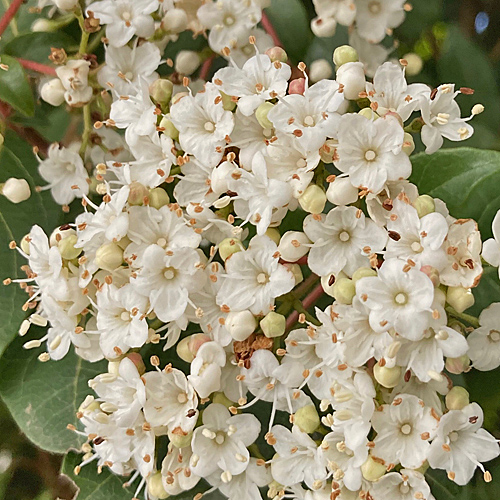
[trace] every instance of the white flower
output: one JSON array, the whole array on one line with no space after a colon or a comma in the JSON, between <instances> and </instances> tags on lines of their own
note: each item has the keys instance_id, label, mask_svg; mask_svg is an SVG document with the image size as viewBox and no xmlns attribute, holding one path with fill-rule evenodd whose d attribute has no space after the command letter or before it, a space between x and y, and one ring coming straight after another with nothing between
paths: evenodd
<instances>
[{"instance_id":1,"label":"white flower","mask_svg":"<svg viewBox=\"0 0 500 500\"><path fill-rule=\"evenodd\" d=\"M356 0L357 13L356 14L356 23L359 34L364 38L374 44L382 41L385 37L387 29L395 28L404 22L405 12L404 8L405 0Z\"/></svg>"},{"instance_id":2,"label":"white flower","mask_svg":"<svg viewBox=\"0 0 500 500\"><path fill-rule=\"evenodd\" d=\"M369 266L369 256L383 250L387 241L387 234L385 230L366 217L358 208L350 206L340 206L331 210L326 216L322 214L320 220L317 216L309 215L304 221L304 231L313 244L309 253L308 264L312 271L320 276L335 275L343 271L350 276L360 267Z\"/></svg>"},{"instance_id":3,"label":"white flower","mask_svg":"<svg viewBox=\"0 0 500 500\"><path fill-rule=\"evenodd\" d=\"M247 35L247 40L243 39L237 46L232 48L229 56L222 55L233 62L240 67L250 58L256 54L256 47L259 53L264 53L275 46L274 42L271 36L262 29L257 27L250 30ZM250 37L255 37L255 43L250 43Z\"/></svg>"},{"instance_id":4,"label":"white flower","mask_svg":"<svg viewBox=\"0 0 500 500\"><path fill-rule=\"evenodd\" d=\"M319 20L312 21L317 23L324 18L333 18L338 23L344 26L350 26L353 22L356 15L356 3L352 0L313 0L314 7Z\"/></svg>"},{"instance_id":5,"label":"white flower","mask_svg":"<svg viewBox=\"0 0 500 500\"><path fill-rule=\"evenodd\" d=\"M448 477L459 485L465 485L470 481L477 467L484 471L481 463L491 460L499 456L500 449L496 439L488 432L481 428L483 421L483 412L478 404L473 403L460 410L451 410L441 418L436 437L431 445L427 458L432 468L445 469L448 473Z\"/></svg>"},{"instance_id":6,"label":"white flower","mask_svg":"<svg viewBox=\"0 0 500 500\"><path fill-rule=\"evenodd\" d=\"M220 160L226 145L226 139L232 132L234 125L234 119L231 112L224 110L222 98L218 89L214 84L208 83L205 87L205 91L199 92L194 97L190 94L181 98L171 106L171 120L179 132L179 141L183 150L193 155L200 161L208 165L215 166Z\"/></svg>"},{"instance_id":7,"label":"white flower","mask_svg":"<svg viewBox=\"0 0 500 500\"><path fill-rule=\"evenodd\" d=\"M201 398L207 398L214 392L218 391L221 387L221 369L226 363L226 355L222 347L216 342L205 342L199 349L194 360L192 362L188 379L195 389Z\"/></svg>"},{"instance_id":8,"label":"white flower","mask_svg":"<svg viewBox=\"0 0 500 500\"><path fill-rule=\"evenodd\" d=\"M149 372L144 375L146 390L146 400L144 406L144 414L147 421L155 427L167 426L171 433L182 436L187 435L196 425L198 414L197 406L198 400L193 388L182 371L167 366L165 370Z\"/></svg>"},{"instance_id":9,"label":"white flower","mask_svg":"<svg viewBox=\"0 0 500 500\"><path fill-rule=\"evenodd\" d=\"M373 429L378 433L374 441L375 446L372 450L372 455L383 460L385 464L400 464L404 467L417 469L426 461L430 446L429 440L433 438L439 419L424 403L415 396L403 394L395 398L391 405L383 405L374 414L372 420Z\"/></svg>"},{"instance_id":10,"label":"white flower","mask_svg":"<svg viewBox=\"0 0 500 500\"><path fill-rule=\"evenodd\" d=\"M388 499L395 500L413 500L416 498L423 500L434 500L429 485L426 483L424 475L417 471L404 469L399 472L393 472L386 474L376 482L372 483L370 494L374 500L384 500Z\"/></svg>"},{"instance_id":11,"label":"white flower","mask_svg":"<svg viewBox=\"0 0 500 500\"><path fill-rule=\"evenodd\" d=\"M483 247L482 256L486 262L495 267L499 267L499 277L500 275L500 209L496 215L494 219L492 224L492 228L493 238L488 239L483 243Z\"/></svg>"},{"instance_id":12,"label":"white flower","mask_svg":"<svg viewBox=\"0 0 500 500\"><path fill-rule=\"evenodd\" d=\"M255 314L266 314L274 304L274 299L292 290L295 285L293 274L284 266L279 263L279 257L276 244L266 236L257 236L252 239L247 250L232 255L226 262L227 275L223 276L223 284L217 295L217 303L222 306L226 306L235 311L249 309Z\"/></svg>"},{"instance_id":13,"label":"white flower","mask_svg":"<svg viewBox=\"0 0 500 500\"><path fill-rule=\"evenodd\" d=\"M392 47L387 48L381 44L375 44L371 43L360 35L356 29L352 29L349 35L349 45L353 47L357 51L359 60L364 64L366 77L373 77L380 65L382 65L387 59L389 55L393 52L394 48Z\"/></svg>"},{"instance_id":14,"label":"white flower","mask_svg":"<svg viewBox=\"0 0 500 500\"><path fill-rule=\"evenodd\" d=\"M467 339L469 346L468 355L472 361L474 366L477 370L486 371L493 370L500 365L500 303L493 303L481 312L479 319L480 327L470 333Z\"/></svg>"},{"instance_id":15,"label":"white flower","mask_svg":"<svg viewBox=\"0 0 500 500\"><path fill-rule=\"evenodd\" d=\"M262 14L261 7L253 0L219 0L207 2L198 9L197 14L199 20L206 28L210 29L209 39L208 37L210 48L216 52L220 52L226 47L233 48L247 41L249 30L258 24L261 19Z\"/></svg>"},{"instance_id":16,"label":"white flower","mask_svg":"<svg viewBox=\"0 0 500 500\"><path fill-rule=\"evenodd\" d=\"M158 78L156 71L161 61L161 56L159 48L153 43L146 42L140 45L136 45L132 48L127 46L117 47L111 45L106 47L106 63L99 71L97 76L99 84L104 88L108 88L108 83L111 83L114 90L120 96L125 96L134 93L135 87L139 84L140 77L149 84Z\"/></svg>"},{"instance_id":17,"label":"white flower","mask_svg":"<svg viewBox=\"0 0 500 500\"><path fill-rule=\"evenodd\" d=\"M422 338L424 331L428 326L430 317L431 307L434 297L434 285L428 276L414 268L408 269L405 264L397 259L390 259L385 261L379 270L378 277L366 277L359 280L356 284L357 295L370 311L370 324L375 331L387 331L393 327L399 335L412 340L417 340Z\"/></svg>"},{"instance_id":18,"label":"white flower","mask_svg":"<svg viewBox=\"0 0 500 500\"><path fill-rule=\"evenodd\" d=\"M203 477L207 477L216 472L222 473L222 480L229 479L245 471L249 464L250 455L247 448L256 440L260 432L260 423L254 415L248 414L243 414L232 416L222 404L212 404L204 410L202 418L203 424L195 430L192 442L193 455L191 459L191 468L194 473Z\"/></svg>"},{"instance_id":19,"label":"white flower","mask_svg":"<svg viewBox=\"0 0 500 500\"><path fill-rule=\"evenodd\" d=\"M214 76L213 81L225 94L238 97L238 108L244 116L248 116L252 115L261 103L279 96L285 96L288 85L288 81L291 75L291 69L289 65L281 63L272 63L268 55L262 54L257 54L246 62L241 69L234 67L221 68Z\"/></svg>"},{"instance_id":20,"label":"white flower","mask_svg":"<svg viewBox=\"0 0 500 500\"><path fill-rule=\"evenodd\" d=\"M44 189L50 189L53 197L56 202L61 205L68 205L76 198L81 198L89 193L89 177L82 160L78 153L72 148L61 147L57 144L53 144L48 148L47 158L40 162L38 169L40 176L49 184Z\"/></svg>"},{"instance_id":21,"label":"white flower","mask_svg":"<svg viewBox=\"0 0 500 500\"><path fill-rule=\"evenodd\" d=\"M185 491L189 491L196 486L201 478L192 472L189 464L192 456L192 451L190 446L182 448L177 448L169 443L168 451L162 463L161 473L162 475L162 483L165 490L169 495L177 495Z\"/></svg>"},{"instance_id":22,"label":"white flower","mask_svg":"<svg viewBox=\"0 0 500 500\"><path fill-rule=\"evenodd\" d=\"M150 14L158 10L159 4L159 0L102 0L90 4L86 9L86 13L93 12L94 16L99 19L101 24L107 24L106 36L109 40L110 44L119 47L125 45L134 35L144 38L150 38L154 33L154 22L153 18Z\"/></svg>"},{"instance_id":23,"label":"white flower","mask_svg":"<svg viewBox=\"0 0 500 500\"><path fill-rule=\"evenodd\" d=\"M275 481L285 486L292 486L304 481L308 487L317 489L317 481L321 484L326 478L326 471L324 462L321 457L317 445L309 435L294 425L292 431L278 424L271 429L271 433L275 441L273 445L277 454L273 459L271 465L271 472Z\"/></svg>"},{"instance_id":24,"label":"white flower","mask_svg":"<svg viewBox=\"0 0 500 500\"><path fill-rule=\"evenodd\" d=\"M460 108L455 98L460 92L456 92L454 84L445 84L438 87L437 92L434 92L429 95L422 95L419 100L424 125L421 132L422 141L426 147L426 154L432 154L442 147L445 138L454 141L461 141L467 139L472 136L474 129L466 122L470 119L462 119Z\"/></svg>"},{"instance_id":25,"label":"white flower","mask_svg":"<svg viewBox=\"0 0 500 500\"><path fill-rule=\"evenodd\" d=\"M378 115L383 116L389 112L394 112L399 114L403 122L409 118L412 112L418 108L419 104L418 96L431 93L429 87L424 84L414 84L408 85L405 78L404 71L402 67L392 62L387 62L378 68L373 78L373 83L366 83L366 91L371 102L376 103L378 106L376 110Z\"/></svg>"},{"instance_id":26,"label":"white flower","mask_svg":"<svg viewBox=\"0 0 500 500\"><path fill-rule=\"evenodd\" d=\"M63 66L61 66L56 69L56 73L66 91L64 95L65 100L70 106L77 107L81 107L91 100L93 92L88 83L88 77L90 66L90 62L83 60L70 60Z\"/></svg>"},{"instance_id":27,"label":"white flower","mask_svg":"<svg viewBox=\"0 0 500 500\"><path fill-rule=\"evenodd\" d=\"M394 181L408 178L411 173L411 164L409 158L402 150L404 139L404 131L396 119L390 116L372 121L360 115L352 114L342 115L338 137L339 145L337 151L339 160L334 163L340 171L349 174L353 186L367 189L377 195L384 187L387 181Z\"/></svg>"}]
</instances>

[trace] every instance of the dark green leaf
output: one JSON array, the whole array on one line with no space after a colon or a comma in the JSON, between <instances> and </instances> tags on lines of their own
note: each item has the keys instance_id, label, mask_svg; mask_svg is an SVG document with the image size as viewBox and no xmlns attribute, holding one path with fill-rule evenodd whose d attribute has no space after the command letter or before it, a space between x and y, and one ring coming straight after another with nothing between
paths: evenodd
<instances>
[{"instance_id":1,"label":"dark green leaf","mask_svg":"<svg viewBox=\"0 0 500 500\"><path fill-rule=\"evenodd\" d=\"M0 99L10 105L16 110L28 116L34 116L34 100L31 88L26 76L24 70L17 60L7 55L1 55L1 62L8 66L8 70L2 70L0 73Z\"/></svg>"}]
</instances>

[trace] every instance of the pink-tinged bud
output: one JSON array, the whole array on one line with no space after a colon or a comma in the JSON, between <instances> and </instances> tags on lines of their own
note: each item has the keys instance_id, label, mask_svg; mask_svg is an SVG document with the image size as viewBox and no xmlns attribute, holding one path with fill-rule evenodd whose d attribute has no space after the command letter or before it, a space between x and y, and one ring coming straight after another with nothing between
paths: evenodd
<instances>
[{"instance_id":1,"label":"pink-tinged bud","mask_svg":"<svg viewBox=\"0 0 500 500\"><path fill-rule=\"evenodd\" d=\"M447 358L445 365L447 371L453 374L457 375L468 372L470 369L470 360L468 356L465 355L458 358Z\"/></svg>"},{"instance_id":2,"label":"pink-tinged bud","mask_svg":"<svg viewBox=\"0 0 500 500\"><path fill-rule=\"evenodd\" d=\"M384 116L385 117L392 117L398 121L402 128L404 128L404 123L398 113L392 111L388 111Z\"/></svg>"},{"instance_id":3,"label":"pink-tinged bud","mask_svg":"<svg viewBox=\"0 0 500 500\"><path fill-rule=\"evenodd\" d=\"M144 186L138 182L135 181L130 184L130 190L128 200L129 204L135 206L143 205L145 196L146 198L149 194L149 189Z\"/></svg>"},{"instance_id":4,"label":"pink-tinged bud","mask_svg":"<svg viewBox=\"0 0 500 500\"><path fill-rule=\"evenodd\" d=\"M445 398L446 406L448 410L461 410L470 403L469 395L468 391L464 388L460 386L454 386L450 391Z\"/></svg>"},{"instance_id":5,"label":"pink-tinged bud","mask_svg":"<svg viewBox=\"0 0 500 500\"><path fill-rule=\"evenodd\" d=\"M292 80L289 85L289 94L299 94L303 95L305 91L305 78L297 78L299 79Z\"/></svg>"},{"instance_id":6,"label":"pink-tinged bud","mask_svg":"<svg viewBox=\"0 0 500 500\"><path fill-rule=\"evenodd\" d=\"M201 346L205 343L211 341L210 337L202 333L199 333L186 337L179 342L176 349L178 354L180 358L189 363L192 362Z\"/></svg>"},{"instance_id":7,"label":"pink-tinged bud","mask_svg":"<svg viewBox=\"0 0 500 500\"><path fill-rule=\"evenodd\" d=\"M426 266L422 266L420 270L430 278L436 288L440 283L439 275L439 271L435 268L429 265L424 265Z\"/></svg>"},{"instance_id":8,"label":"pink-tinged bud","mask_svg":"<svg viewBox=\"0 0 500 500\"><path fill-rule=\"evenodd\" d=\"M133 362L137 369L140 375L142 375L146 372L146 368L143 360L141 355L139 353L135 352L130 352L125 356Z\"/></svg>"},{"instance_id":9,"label":"pink-tinged bud","mask_svg":"<svg viewBox=\"0 0 500 500\"><path fill-rule=\"evenodd\" d=\"M266 55L268 55L272 62L280 62L284 63L288 61L288 56L286 52L283 48L276 46L271 48L266 51Z\"/></svg>"}]
</instances>

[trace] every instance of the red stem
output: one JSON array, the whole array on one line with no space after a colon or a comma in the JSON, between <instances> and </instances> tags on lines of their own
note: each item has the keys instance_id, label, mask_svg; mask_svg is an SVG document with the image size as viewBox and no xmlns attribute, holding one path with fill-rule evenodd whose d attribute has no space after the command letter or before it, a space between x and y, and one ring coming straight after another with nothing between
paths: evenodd
<instances>
[{"instance_id":1,"label":"red stem","mask_svg":"<svg viewBox=\"0 0 500 500\"><path fill-rule=\"evenodd\" d=\"M16 14L22 4L26 0L13 0L9 7L2 16L0 20L0 35L2 35L8 26L10 22Z\"/></svg>"},{"instance_id":2,"label":"red stem","mask_svg":"<svg viewBox=\"0 0 500 500\"><path fill-rule=\"evenodd\" d=\"M262 25L267 33L271 36L275 45L276 46L283 47L283 45L275 29L266 13L263 10L262 14L262 18L261 21Z\"/></svg>"},{"instance_id":3,"label":"red stem","mask_svg":"<svg viewBox=\"0 0 500 500\"><path fill-rule=\"evenodd\" d=\"M322 285L318 284L304 299L302 302L304 309L308 309L323 295L324 291ZM286 331L289 331L295 324L298 320L300 312L294 310L289 316L286 321Z\"/></svg>"},{"instance_id":4,"label":"red stem","mask_svg":"<svg viewBox=\"0 0 500 500\"><path fill-rule=\"evenodd\" d=\"M205 60L201 68L199 78L206 81L210 71L211 67L212 64L215 59L216 55L214 54Z\"/></svg>"},{"instance_id":5,"label":"red stem","mask_svg":"<svg viewBox=\"0 0 500 500\"><path fill-rule=\"evenodd\" d=\"M25 68L41 73L49 75L56 76L56 71L53 67L33 61L17 58L18 62Z\"/></svg>"}]
</instances>

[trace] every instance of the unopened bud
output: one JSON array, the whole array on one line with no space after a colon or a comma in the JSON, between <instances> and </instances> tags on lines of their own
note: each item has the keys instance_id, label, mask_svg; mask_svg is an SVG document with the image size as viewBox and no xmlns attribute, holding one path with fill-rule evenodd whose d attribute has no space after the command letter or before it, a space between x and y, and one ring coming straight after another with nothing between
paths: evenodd
<instances>
[{"instance_id":1,"label":"unopened bud","mask_svg":"<svg viewBox=\"0 0 500 500\"><path fill-rule=\"evenodd\" d=\"M295 282L295 286L296 286L302 282L304 278L303 277L301 266L297 264L287 263L283 265L292 272Z\"/></svg>"},{"instance_id":2,"label":"unopened bud","mask_svg":"<svg viewBox=\"0 0 500 500\"><path fill-rule=\"evenodd\" d=\"M320 419L317 411L314 405L308 405L302 407L297 410L294 416L294 425L298 426L300 430L308 434L314 433L318 428L320 424Z\"/></svg>"},{"instance_id":3,"label":"unopened bud","mask_svg":"<svg viewBox=\"0 0 500 500\"><path fill-rule=\"evenodd\" d=\"M182 75L190 76L192 74L197 70L201 63L200 55L196 51L183 50L178 53L176 58L175 65L175 70Z\"/></svg>"},{"instance_id":4,"label":"unopened bud","mask_svg":"<svg viewBox=\"0 0 500 500\"><path fill-rule=\"evenodd\" d=\"M76 234L68 236L60 241L58 245L58 248L62 258L66 260L71 260L75 259L82 253L83 249L81 248L75 248L75 244L77 243L78 238Z\"/></svg>"},{"instance_id":5,"label":"unopened bud","mask_svg":"<svg viewBox=\"0 0 500 500\"><path fill-rule=\"evenodd\" d=\"M126 356L129 360L133 362L139 374L142 375L146 372L146 367L142 358L142 357L139 353L135 352L131 352L126 355Z\"/></svg>"},{"instance_id":6,"label":"unopened bud","mask_svg":"<svg viewBox=\"0 0 500 500\"><path fill-rule=\"evenodd\" d=\"M195 357L200 347L205 343L211 340L207 335L200 333L183 338L177 345L176 348L177 353L180 358L186 362L191 363Z\"/></svg>"},{"instance_id":7,"label":"unopened bud","mask_svg":"<svg viewBox=\"0 0 500 500\"><path fill-rule=\"evenodd\" d=\"M471 113L473 116L478 115L484 112L485 108L482 104L477 104L472 108Z\"/></svg>"},{"instance_id":8,"label":"unopened bud","mask_svg":"<svg viewBox=\"0 0 500 500\"><path fill-rule=\"evenodd\" d=\"M385 366L381 366L378 361L374 366L373 370L374 376L378 383L382 386L386 388L392 388L396 387L401 380L401 371L402 371L400 366L389 367Z\"/></svg>"},{"instance_id":9,"label":"unopened bud","mask_svg":"<svg viewBox=\"0 0 500 500\"><path fill-rule=\"evenodd\" d=\"M470 368L470 359L466 354L458 358L446 358L445 366L447 371L452 374L459 375L465 372L468 372Z\"/></svg>"},{"instance_id":10,"label":"unopened bud","mask_svg":"<svg viewBox=\"0 0 500 500\"><path fill-rule=\"evenodd\" d=\"M352 279L355 283L359 280L366 277L376 277L377 275L377 271L372 268L366 267L359 267L353 274Z\"/></svg>"},{"instance_id":11,"label":"unopened bud","mask_svg":"<svg viewBox=\"0 0 500 500\"><path fill-rule=\"evenodd\" d=\"M25 179L9 178L0 188L1 194L7 198L11 202L16 204L22 202L30 198L31 192L30 187L28 183Z\"/></svg>"},{"instance_id":12,"label":"unopened bud","mask_svg":"<svg viewBox=\"0 0 500 500\"><path fill-rule=\"evenodd\" d=\"M184 448L190 446L191 444L193 433L189 432L187 435L175 434L169 431L168 431L167 435L168 435L169 440L175 447L180 448Z\"/></svg>"},{"instance_id":13,"label":"unopened bud","mask_svg":"<svg viewBox=\"0 0 500 500\"><path fill-rule=\"evenodd\" d=\"M415 143L413 137L410 133L406 132L404 134L404 140L402 150L405 154L409 156L414 152L415 148Z\"/></svg>"},{"instance_id":14,"label":"unopened bud","mask_svg":"<svg viewBox=\"0 0 500 500\"><path fill-rule=\"evenodd\" d=\"M130 184L130 189L128 199L129 204L133 206L138 206L143 205L145 197L149 197L149 189L144 186L138 182L135 181Z\"/></svg>"},{"instance_id":15,"label":"unopened bud","mask_svg":"<svg viewBox=\"0 0 500 500\"><path fill-rule=\"evenodd\" d=\"M59 9L67 11L75 9L78 3L78 0L54 0L54 3Z\"/></svg>"},{"instance_id":16,"label":"unopened bud","mask_svg":"<svg viewBox=\"0 0 500 500\"><path fill-rule=\"evenodd\" d=\"M227 111L232 111L236 108L237 104L230 95L224 93L224 92L220 91L220 92L222 99L223 109Z\"/></svg>"},{"instance_id":17,"label":"unopened bud","mask_svg":"<svg viewBox=\"0 0 500 500\"><path fill-rule=\"evenodd\" d=\"M268 55L272 62L277 62L286 63L288 59L288 56L286 52L283 48L276 46L271 48L266 51L266 55Z\"/></svg>"},{"instance_id":18,"label":"unopened bud","mask_svg":"<svg viewBox=\"0 0 500 500\"><path fill-rule=\"evenodd\" d=\"M31 31L36 32L53 32L57 31L60 27L58 23L45 18L39 18L34 21L31 27Z\"/></svg>"},{"instance_id":19,"label":"unopened bud","mask_svg":"<svg viewBox=\"0 0 500 500\"><path fill-rule=\"evenodd\" d=\"M336 280L335 284L333 286L333 296L337 302L348 305L352 304L352 300L356 294L355 284L352 279L346 278L341 278Z\"/></svg>"},{"instance_id":20,"label":"unopened bud","mask_svg":"<svg viewBox=\"0 0 500 500\"><path fill-rule=\"evenodd\" d=\"M273 338L282 336L285 332L286 324L286 318L282 315L271 310L260 322L260 326L265 336L269 338Z\"/></svg>"},{"instance_id":21,"label":"unopened bud","mask_svg":"<svg viewBox=\"0 0 500 500\"><path fill-rule=\"evenodd\" d=\"M467 406L470 402L469 395L468 391L464 388L460 386L454 386L445 397L446 406L448 410L461 410Z\"/></svg>"},{"instance_id":22,"label":"unopened bud","mask_svg":"<svg viewBox=\"0 0 500 500\"><path fill-rule=\"evenodd\" d=\"M154 101L159 104L163 106L169 104L173 91L173 84L170 80L164 79L156 79L150 86L150 94Z\"/></svg>"},{"instance_id":23,"label":"unopened bud","mask_svg":"<svg viewBox=\"0 0 500 500\"><path fill-rule=\"evenodd\" d=\"M278 246L281 238L281 236L278 230L274 228L268 228L265 233L265 235L271 239Z\"/></svg>"},{"instance_id":24,"label":"unopened bud","mask_svg":"<svg viewBox=\"0 0 500 500\"><path fill-rule=\"evenodd\" d=\"M159 127L164 130L163 131L164 134L169 137L173 140L177 140L179 137L179 132L174 125L170 119L165 116L161 119Z\"/></svg>"},{"instance_id":25,"label":"unopened bud","mask_svg":"<svg viewBox=\"0 0 500 500\"><path fill-rule=\"evenodd\" d=\"M109 271L113 271L121 265L123 261L123 251L115 242L111 242L101 246L97 251L95 261L99 268Z\"/></svg>"},{"instance_id":26,"label":"unopened bud","mask_svg":"<svg viewBox=\"0 0 500 500\"><path fill-rule=\"evenodd\" d=\"M185 31L188 25L188 17L186 12L182 9L176 8L168 9L161 22L161 28L165 31L172 34L177 34Z\"/></svg>"},{"instance_id":27,"label":"unopened bud","mask_svg":"<svg viewBox=\"0 0 500 500\"><path fill-rule=\"evenodd\" d=\"M344 45L336 48L333 54L333 61L336 66L340 67L347 63L354 62L359 62L359 57L357 51L352 47L348 45Z\"/></svg>"},{"instance_id":28,"label":"unopened bud","mask_svg":"<svg viewBox=\"0 0 500 500\"><path fill-rule=\"evenodd\" d=\"M422 195L417 198L413 204L414 207L417 211L419 217L421 218L431 213L435 213L435 204L434 200L431 196L427 195Z\"/></svg>"},{"instance_id":29,"label":"unopened bud","mask_svg":"<svg viewBox=\"0 0 500 500\"><path fill-rule=\"evenodd\" d=\"M255 115L257 120L263 129L269 130L273 129L274 125L268 118L268 114L275 106L271 103L266 101L259 105L256 111Z\"/></svg>"},{"instance_id":30,"label":"unopened bud","mask_svg":"<svg viewBox=\"0 0 500 500\"><path fill-rule=\"evenodd\" d=\"M320 155L321 159L325 164L329 164L333 163L333 162L338 144L338 141L331 139L327 139L324 144L320 149Z\"/></svg>"},{"instance_id":31,"label":"unopened bud","mask_svg":"<svg viewBox=\"0 0 500 500\"><path fill-rule=\"evenodd\" d=\"M76 230L72 228L68 228L62 229L58 226L51 234L49 239L49 243L51 247L54 246L58 246L61 241L66 238L73 235L76 235Z\"/></svg>"},{"instance_id":32,"label":"unopened bud","mask_svg":"<svg viewBox=\"0 0 500 500\"><path fill-rule=\"evenodd\" d=\"M253 314L248 309L243 311L229 313L225 322L225 327L235 341L244 341L254 332L257 326L257 322Z\"/></svg>"},{"instance_id":33,"label":"unopened bud","mask_svg":"<svg viewBox=\"0 0 500 500\"><path fill-rule=\"evenodd\" d=\"M386 466L379 462L374 460L370 455L365 462L361 467L361 471L363 476L367 481L374 482L384 476L387 471Z\"/></svg>"},{"instance_id":34,"label":"unopened bud","mask_svg":"<svg viewBox=\"0 0 500 500\"><path fill-rule=\"evenodd\" d=\"M474 305L475 301L474 296L470 289L466 289L462 287L449 287L447 291L447 300L448 304L452 307L459 313L463 312L470 307Z\"/></svg>"},{"instance_id":35,"label":"unopened bud","mask_svg":"<svg viewBox=\"0 0 500 500\"><path fill-rule=\"evenodd\" d=\"M244 246L240 240L236 238L225 238L219 245L219 253L222 259L225 261L232 255L241 251L245 250Z\"/></svg>"},{"instance_id":36,"label":"unopened bud","mask_svg":"<svg viewBox=\"0 0 500 500\"><path fill-rule=\"evenodd\" d=\"M337 24L336 20L332 17L326 18L321 18L317 17L311 21L311 29L315 36L322 38L326 38L334 36L336 31Z\"/></svg>"},{"instance_id":37,"label":"unopened bud","mask_svg":"<svg viewBox=\"0 0 500 500\"><path fill-rule=\"evenodd\" d=\"M426 266L422 266L420 270L430 278L436 288L440 283L439 271L435 268L429 265L424 265Z\"/></svg>"},{"instance_id":38,"label":"unopened bud","mask_svg":"<svg viewBox=\"0 0 500 500\"><path fill-rule=\"evenodd\" d=\"M149 476L147 480L147 490L149 495L160 500L163 500L169 497L168 493L165 490L163 486L162 476L161 472L157 471Z\"/></svg>"},{"instance_id":39,"label":"unopened bud","mask_svg":"<svg viewBox=\"0 0 500 500\"><path fill-rule=\"evenodd\" d=\"M22 238L20 242L21 250L27 255L31 254L30 253L30 247L29 243L30 235L28 234Z\"/></svg>"},{"instance_id":40,"label":"unopened bud","mask_svg":"<svg viewBox=\"0 0 500 500\"><path fill-rule=\"evenodd\" d=\"M351 184L349 177L337 177L334 181L329 184L326 194L328 201L335 205L344 206L356 202L358 199L359 193L358 189Z\"/></svg>"},{"instance_id":41,"label":"unopened bud","mask_svg":"<svg viewBox=\"0 0 500 500\"><path fill-rule=\"evenodd\" d=\"M414 53L408 53L402 57L407 63L405 71L407 76L416 76L422 71L423 67L423 60L418 54Z\"/></svg>"},{"instance_id":42,"label":"unopened bud","mask_svg":"<svg viewBox=\"0 0 500 500\"><path fill-rule=\"evenodd\" d=\"M158 209L169 204L170 200L169 196L165 190L161 188L157 187L150 190L148 195L149 201L149 205L154 208Z\"/></svg>"},{"instance_id":43,"label":"unopened bud","mask_svg":"<svg viewBox=\"0 0 500 500\"><path fill-rule=\"evenodd\" d=\"M374 121L380 118L380 116L374 111L369 107L367 107L362 109L357 113L360 115L370 120Z\"/></svg>"},{"instance_id":44,"label":"unopened bud","mask_svg":"<svg viewBox=\"0 0 500 500\"><path fill-rule=\"evenodd\" d=\"M54 78L43 84L40 90L40 95L43 100L53 106L60 106L65 100L64 95L66 91L60 79L58 78Z\"/></svg>"},{"instance_id":45,"label":"unopened bud","mask_svg":"<svg viewBox=\"0 0 500 500\"><path fill-rule=\"evenodd\" d=\"M363 63L359 62L348 62L337 69L336 81L344 86L343 92L346 99L351 100L357 100L361 92L365 91L366 82Z\"/></svg>"},{"instance_id":46,"label":"unopened bud","mask_svg":"<svg viewBox=\"0 0 500 500\"><path fill-rule=\"evenodd\" d=\"M282 236L278 246L278 250L283 260L289 262L295 262L304 256L309 252L310 247L308 246L311 242L304 232L296 231L288 231Z\"/></svg>"},{"instance_id":47,"label":"unopened bud","mask_svg":"<svg viewBox=\"0 0 500 500\"><path fill-rule=\"evenodd\" d=\"M341 272L337 274L339 275L330 275L322 276L321 279L321 284L323 289L326 294L332 297L334 297L334 286L337 280L342 279L348 277L342 272Z\"/></svg>"},{"instance_id":48,"label":"unopened bud","mask_svg":"<svg viewBox=\"0 0 500 500\"><path fill-rule=\"evenodd\" d=\"M303 95L305 91L305 79L303 78L298 78L293 80L292 80L289 85L289 91L288 89L289 94L298 94Z\"/></svg>"},{"instance_id":49,"label":"unopened bud","mask_svg":"<svg viewBox=\"0 0 500 500\"><path fill-rule=\"evenodd\" d=\"M325 59L319 59L312 62L309 69L309 74L310 80L314 83L324 79L329 79L333 74L333 69L330 62Z\"/></svg>"},{"instance_id":50,"label":"unopened bud","mask_svg":"<svg viewBox=\"0 0 500 500\"><path fill-rule=\"evenodd\" d=\"M220 392L217 392L212 395L212 402L224 405L227 408L234 406L235 403L226 397L224 393Z\"/></svg>"},{"instance_id":51,"label":"unopened bud","mask_svg":"<svg viewBox=\"0 0 500 500\"><path fill-rule=\"evenodd\" d=\"M303 210L309 213L314 214L320 214L323 210L325 206L327 200L325 192L321 187L315 184L310 184L307 188L304 193L299 199L299 203Z\"/></svg>"}]
</instances>

